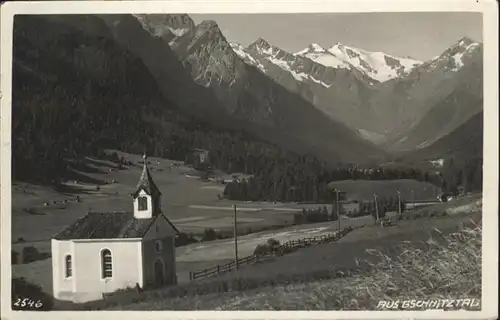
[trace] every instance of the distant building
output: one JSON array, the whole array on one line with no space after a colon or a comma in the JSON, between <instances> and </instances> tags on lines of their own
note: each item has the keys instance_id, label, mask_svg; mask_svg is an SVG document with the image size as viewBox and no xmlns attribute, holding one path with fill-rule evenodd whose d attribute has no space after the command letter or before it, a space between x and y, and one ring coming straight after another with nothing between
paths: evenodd
<instances>
[{"instance_id":1,"label":"distant building","mask_svg":"<svg viewBox=\"0 0 500 320\"><path fill-rule=\"evenodd\" d=\"M193 153L195 157L196 158L197 158L200 164L203 164L208 163L209 150L199 149L195 149Z\"/></svg>"},{"instance_id":2,"label":"distant building","mask_svg":"<svg viewBox=\"0 0 500 320\"><path fill-rule=\"evenodd\" d=\"M162 212L160 206L161 192L155 184L147 167L146 155L142 174L133 195L133 212L90 212L62 231L51 241L52 249L53 289L55 299L82 302L101 299L104 293L109 293L121 289L138 287L142 288L168 286L176 282L175 237L179 232Z\"/></svg>"},{"instance_id":3,"label":"distant building","mask_svg":"<svg viewBox=\"0 0 500 320\"><path fill-rule=\"evenodd\" d=\"M347 201L348 197L347 199L347 192L343 191L339 191L341 192L338 192L338 200L341 201Z\"/></svg>"},{"instance_id":4,"label":"distant building","mask_svg":"<svg viewBox=\"0 0 500 320\"><path fill-rule=\"evenodd\" d=\"M349 215L354 213L355 212L359 212L360 208L360 202L359 202L356 200L353 200L349 201L343 201L339 203L340 209L343 214L345 214Z\"/></svg>"}]
</instances>

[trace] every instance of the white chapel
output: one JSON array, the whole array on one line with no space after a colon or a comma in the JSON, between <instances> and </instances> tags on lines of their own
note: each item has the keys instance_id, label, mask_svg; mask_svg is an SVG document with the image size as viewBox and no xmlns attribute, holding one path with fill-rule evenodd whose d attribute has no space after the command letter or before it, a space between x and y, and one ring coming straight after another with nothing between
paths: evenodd
<instances>
[{"instance_id":1,"label":"white chapel","mask_svg":"<svg viewBox=\"0 0 500 320\"><path fill-rule=\"evenodd\" d=\"M109 293L121 289L138 287L142 288L157 287L176 284L175 237L179 232L161 211L161 193L151 176L145 155L142 174L133 194L133 212L90 212L62 231L51 240L53 280L53 291L55 299L83 302L101 299L104 293Z\"/></svg>"}]
</instances>

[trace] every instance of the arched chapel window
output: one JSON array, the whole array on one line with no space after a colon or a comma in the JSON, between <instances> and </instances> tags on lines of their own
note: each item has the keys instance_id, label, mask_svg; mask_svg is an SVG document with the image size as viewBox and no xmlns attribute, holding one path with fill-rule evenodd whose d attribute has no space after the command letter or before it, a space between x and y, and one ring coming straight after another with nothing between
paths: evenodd
<instances>
[{"instance_id":1,"label":"arched chapel window","mask_svg":"<svg viewBox=\"0 0 500 320\"><path fill-rule=\"evenodd\" d=\"M163 244L161 240L157 240L155 244L155 249L157 253L161 252L163 248Z\"/></svg>"},{"instance_id":2,"label":"arched chapel window","mask_svg":"<svg viewBox=\"0 0 500 320\"><path fill-rule=\"evenodd\" d=\"M102 277L103 279L112 277L112 257L111 253L108 249L104 249L101 253L101 261Z\"/></svg>"},{"instance_id":3,"label":"arched chapel window","mask_svg":"<svg viewBox=\"0 0 500 320\"><path fill-rule=\"evenodd\" d=\"M147 197L142 196L138 198L138 210L140 211L144 211L148 210L148 208Z\"/></svg>"},{"instance_id":4,"label":"arched chapel window","mask_svg":"<svg viewBox=\"0 0 500 320\"><path fill-rule=\"evenodd\" d=\"M71 255L66 255L65 260L65 274L66 278L68 278L72 276L72 259Z\"/></svg>"}]
</instances>

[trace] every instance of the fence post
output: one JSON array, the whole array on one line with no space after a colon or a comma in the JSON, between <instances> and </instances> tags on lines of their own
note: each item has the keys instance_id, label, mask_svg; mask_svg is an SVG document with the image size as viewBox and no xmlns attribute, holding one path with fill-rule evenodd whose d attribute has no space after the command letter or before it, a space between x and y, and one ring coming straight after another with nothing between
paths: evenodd
<instances>
[{"instance_id":1,"label":"fence post","mask_svg":"<svg viewBox=\"0 0 500 320\"><path fill-rule=\"evenodd\" d=\"M193 278L192 272L189 272L189 279L190 281L194 279Z\"/></svg>"},{"instance_id":2,"label":"fence post","mask_svg":"<svg viewBox=\"0 0 500 320\"><path fill-rule=\"evenodd\" d=\"M220 272L220 267L221 266L217 265L217 274L221 273Z\"/></svg>"}]
</instances>

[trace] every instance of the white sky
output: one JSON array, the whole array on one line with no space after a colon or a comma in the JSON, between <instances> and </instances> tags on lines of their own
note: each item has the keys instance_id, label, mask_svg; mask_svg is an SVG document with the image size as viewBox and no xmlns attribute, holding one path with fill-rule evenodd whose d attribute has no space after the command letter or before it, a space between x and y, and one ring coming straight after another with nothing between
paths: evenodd
<instances>
[{"instance_id":1,"label":"white sky","mask_svg":"<svg viewBox=\"0 0 500 320\"><path fill-rule=\"evenodd\" d=\"M286 14L189 14L196 24L204 20L215 20L228 40L238 42L246 46L261 36L272 44L290 52L295 52L304 48L311 43L317 43L327 48L338 42L370 51L381 51L398 56L409 56L421 60L426 60L438 55L461 38L467 36L482 43L482 13L440 12L424 13L413 12L409 13L348 13Z\"/></svg>"}]
</instances>

